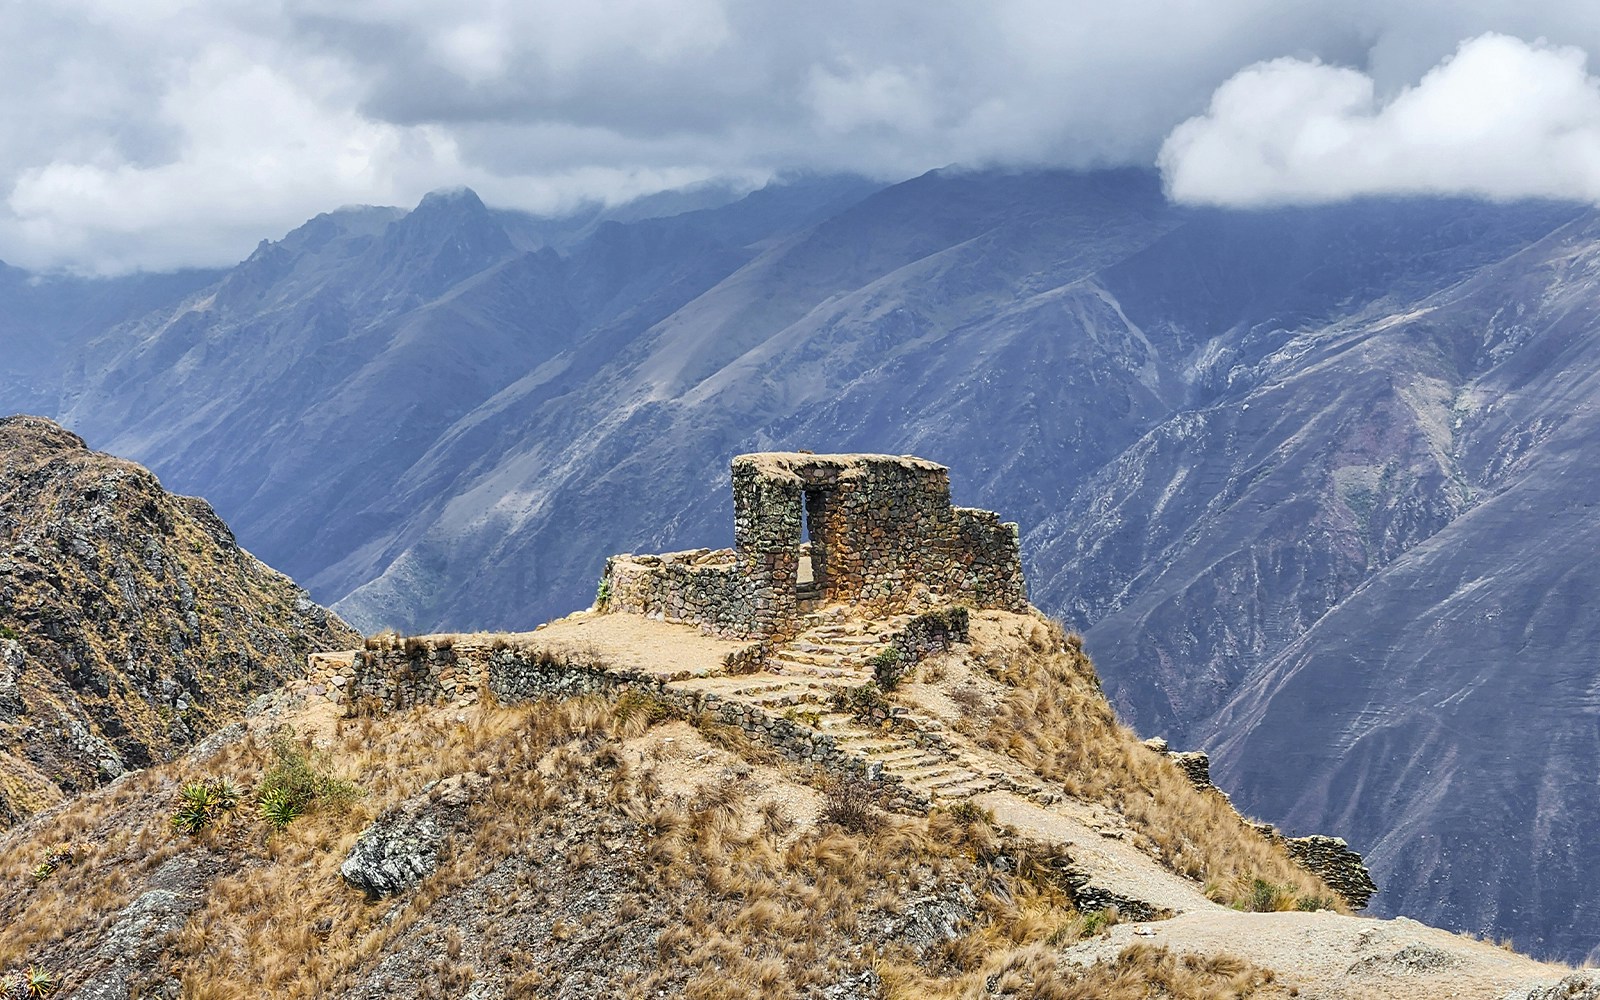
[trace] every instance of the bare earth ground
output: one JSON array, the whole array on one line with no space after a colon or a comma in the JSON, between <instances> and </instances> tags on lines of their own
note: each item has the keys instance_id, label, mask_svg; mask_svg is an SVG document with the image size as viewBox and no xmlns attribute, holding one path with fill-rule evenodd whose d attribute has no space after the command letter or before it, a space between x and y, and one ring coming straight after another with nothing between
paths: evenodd
<instances>
[{"instance_id":1,"label":"bare earth ground","mask_svg":"<svg viewBox=\"0 0 1600 1000\"><path fill-rule=\"evenodd\" d=\"M535 647L571 657L599 654L610 667L666 675L714 675L723 672L723 657L749 647L749 642L727 640L703 634L693 626L654 621L636 615L581 612L548 623L531 632L442 634L425 638L442 641L448 639L458 651L501 641L520 647Z\"/></svg>"},{"instance_id":2,"label":"bare earth ground","mask_svg":"<svg viewBox=\"0 0 1600 1000\"><path fill-rule=\"evenodd\" d=\"M1322 912L1241 913L1214 906L1177 915L1172 920L1113 926L1107 934L1065 950L1067 959L1085 965L1113 958L1126 946L1139 940L1178 951L1206 954L1231 953L1276 970L1281 981L1297 986L1306 1000L1433 1000L1437 998L1495 998L1524 995L1536 983L1554 982L1569 970L1405 919L1381 920Z\"/></svg>"}]
</instances>

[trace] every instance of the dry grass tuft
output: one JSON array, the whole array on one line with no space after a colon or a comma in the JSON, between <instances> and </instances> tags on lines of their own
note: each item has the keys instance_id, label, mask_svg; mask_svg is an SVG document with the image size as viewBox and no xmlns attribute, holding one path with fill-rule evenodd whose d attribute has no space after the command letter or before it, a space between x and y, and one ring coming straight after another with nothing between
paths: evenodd
<instances>
[{"instance_id":1,"label":"dry grass tuft","mask_svg":"<svg viewBox=\"0 0 1600 1000\"><path fill-rule=\"evenodd\" d=\"M1018 760L1074 797L1111 808L1126 820L1135 843L1171 870L1206 884L1213 900L1246 909L1263 903L1258 883L1269 884L1279 896L1270 905L1288 910L1311 902L1346 912L1346 907L1321 880L1292 862L1282 848L1255 831L1219 793L1197 790L1174 764L1144 747L1135 734L1116 720L1078 636L1064 634L1056 623L1040 618L1026 624L1025 643L993 637L994 622L975 615L974 666L1001 689L992 706L969 684L950 693L970 711L963 729L985 747Z\"/></svg>"}]
</instances>

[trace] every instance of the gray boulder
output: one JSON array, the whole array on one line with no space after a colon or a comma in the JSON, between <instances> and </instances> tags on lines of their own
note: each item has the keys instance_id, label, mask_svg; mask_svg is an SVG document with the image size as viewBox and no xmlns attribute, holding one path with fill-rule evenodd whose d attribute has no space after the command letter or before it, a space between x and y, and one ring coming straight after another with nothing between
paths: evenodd
<instances>
[{"instance_id":1,"label":"gray boulder","mask_svg":"<svg viewBox=\"0 0 1600 1000\"><path fill-rule=\"evenodd\" d=\"M479 775L458 775L426 785L421 793L388 810L364 830L339 870L344 880L373 898L395 895L412 888L438 868L441 853L451 833L463 822L475 791L488 781Z\"/></svg>"}]
</instances>

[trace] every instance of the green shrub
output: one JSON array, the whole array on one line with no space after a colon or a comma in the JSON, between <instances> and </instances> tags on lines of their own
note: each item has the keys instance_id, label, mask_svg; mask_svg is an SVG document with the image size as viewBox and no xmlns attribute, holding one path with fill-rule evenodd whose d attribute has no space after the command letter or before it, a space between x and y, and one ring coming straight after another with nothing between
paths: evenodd
<instances>
[{"instance_id":1,"label":"green shrub","mask_svg":"<svg viewBox=\"0 0 1600 1000\"><path fill-rule=\"evenodd\" d=\"M598 610L606 610L612 595L612 588L610 576L602 576L596 590L595 605Z\"/></svg>"},{"instance_id":2,"label":"green shrub","mask_svg":"<svg viewBox=\"0 0 1600 1000\"><path fill-rule=\"evenodd\" d=\"M615 718L619 724L624 724L634 717L640 717L650 726L674 717L678 714L677 710L662 698L647 692L630 688L621 692L617 697L614 707Z\"/></svg>"},{"instance_id":3,"label":"green shrub","mask_svg":"<svg viewBox=\"0 0 1600 1000\"><path fill-rule=\"evenodd\" d=\"M52 996L59 988L60 984L50 972L30 965L26 972L0 977L0 998L7 1000L14 998L26 998L30 1000Z\"/></svg>"},{"instance_id":4,"label":"green shrub","mask_svg":"<svg viewBox=\"0 0 1600 1000\"><path fill-rule=\"evenodd\" d=\"M1094 911L1084 915L1082 933L1084 937L1094 936L1104 927L1106 922L1103 911Z\"/></svg>"},{"instance_id":5,"label":"green shrub","mask_svg":"<svg viewBox=\"0 0 1600 1000\"><path fill-rule=\"evenodd\" d=\"M43 881L55 873L59 868L76 860L88 850L82 845L62 843L50 848L41 862L32 872L33 879L37 882Z\"/></svg>"},{"instance_id":6,"label":"green shrub","mask_svg":"<svg viewBox=\"0 0 1600 1000\"><path fill-rule=\"evenodd\" d=\"M1259 877L1251 879L1247 893L1233 904L1236 908L1251 912L1272 912L1299 905L1291 885L1279 885Z\"/></svg>"},{"instance_id":7,"label":"green shrub","mask_svg":"<svg viewBox=\"0 0 1600 1000\"><path fill-rule=\"evenodd\" d=\"M337 808L344 806L360 795L360 790L354 785L333 776L327 755L296 740L293 727L285 725L274 730L269 744L274 760L263 776L257 791L258 812L269 825L280 830L300 816L324 807Z\"/></svg>"},{"instance_id":8,"label":"green shrub","mask_svg":"<svg viewBox=\"0 0 1600 1000\"><path fill-rule=\"evenodd\" d=\"M834 706L838 709L853 714L856 718L868 723L885 722L889 715L889 703L875 682L868 682L858 687L843 689L836 692L833 697Z\"/></svg>"},{"instance_id":9,"label":"green shrub","mask_svg":"<svg viewBox=\"0 0 1600 1000\"><path fill-rule=\"evenodd\" d=\"M16 640L20 637L17 632L8 626L0 626L0 639L12 640Z\"/></svg>"},{"instance_id":10,"label":"green shrub","mask_svg":"<svg viewBox=\"0 0 1600 1000\"><path fill-rule=\"evenodd\" d=\"M892 691L899 684L904 672L902 665L903 655L897 648L891 646L882 650L871 659L870 664L876 684L882 691Z\"/></svg>"},{"instance_id":11,"label":"green shrub","mask_svg":"<svg viewBox=\"0 0 1600 1000\"><path fill-rule=\"evenodd\" d=\"M971 799L964 799L945 807L944 811L954 820L964 826L970 826L982 823L993 825L995 818L992 810L987 809Z\"/></svg>"},{"instance_id":12,"label":"green shrub","mask_svg":"<svg viewBox=\"0 0 1600 1000\"><path fill-rule=\"evenodd\" d=\"M190 782L182 786L179 793L179 803L171 818L171 825L178 831L194 835L236 809L240 796L238 789L226 777Z\"/></svg>"}]
</instances>

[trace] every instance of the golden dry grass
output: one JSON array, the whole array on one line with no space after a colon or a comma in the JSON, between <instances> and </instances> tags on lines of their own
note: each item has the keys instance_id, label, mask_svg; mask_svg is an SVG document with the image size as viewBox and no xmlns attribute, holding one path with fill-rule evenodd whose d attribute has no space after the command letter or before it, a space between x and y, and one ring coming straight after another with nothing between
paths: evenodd
<instances>
[{"instance_id":1,"label":"golden dry grass","mask_svg":"<svg viewBox=\"0 0 1600 1000\"><path fill-rule=\"evenodd\" d=\"M1224 960L1198 964L1147 948L1090 971L1055 965L1058 948L1100 931L1115 915L1078 913L1052 875L1056 848L997 830L981 808L940 810L927 817L884 816L857 829L795 821L768 791L773 783L811 780L733 728L698 719L697 753L744 761L715 779L664 793L660 758L626 748L668 714L636 696L406 713L322 722L321 745L365 793L346 810L311 814L272 836L249 814L193 839L172 833L167 821L180 783L219 775L252 789L271 758L265 727L199 765L178 763L143 772L17 831L0 856L0 969L40 962L71 980L71 962L167 860L191 858L200 904L163 950L164 973L180 976L185 997L459 996L478 978L492 977L512 997L564 995L731 997L800 995L871 969L893 996L977 997L995 983L1015 997L1272 996L1271 975ZM1247 827L1220 796L1204 794L1116 722L1077 643L1041 620L1021 642L979 642L972 660L994 685L972 704L982 741L1077 795L1121 812L1139 845L1176 870L1213 883L1225 899L1245 899L1268 879L1284 906L1328 890ZM339 877L338 867L366 823L435 780L472 771L489 777L435 875L401 897L371 904ZM908 944L905 913L914 900L939 900L970 918L953 940ZM60 843L86 845L47 880L31 881L39 859Z\"/></svg>"},{"instance_id":2,"label":"golden dry grass","mask_svg":"<svg viewBox=\"0 0 1600 1000\"><path fill-rule=\"evenodd\" d=\"M987 975L1038 976L1049 950L1097 931L1105 918L1077 913L1047 873L1051 846L1008 840L979 810L938 811L926 818L887 816L868 833L794 822L763 790L801 775L746 765L692 794L665 794L648 757L629 757L625 744L649 723L639 707L591 697L521 708L482 707L467 713L436 711L338 722L323 743L366 793L348 811L313 813L273 835L248 815L192 838L170 831L167 820L181 781L222 775L251 788L271 758L264 736L234 743L201 766L153 768L17 832L0 858L0 968L39 962L71 981L74 961L167 860L186 854L203 900L163 949L164 973L180 976L186 998L365 996L396 992L419 996L460 996L478 977L493 976L512 997L571 995L726 997L795 996L869 968L932 996L974 996ZM402 898L371 904L339 878L338 867L366 822L435 779L476 770L491 777L438 872ZM911 900L948 900L971 915L971 927L958 938L919 948L883 929L901 920ZM45 882L30 884L36 856L63 842L87 845ZM1082 977L1076 970L1050 968L1050 989ZM408 955L401 974L383 970L391 955Z\"/></svg>"},{"instance_id":3,"label":"golden dry grass","mask_svg":"<svg viewBox=\"0 0 1600 1000\"><path fill-rule=\"evenodd\" d=\"M1124 949L1115 960L1085 970L1063 965L1051 948L1035 945L995 954L981 976L962 983L953 991L895 972L885 976L888 1000L910 1000L914 998L965 1000L999 997L1014 1000L1232 1000L1280 998L1297 995L1295 991L1277 985L1274 973L1228 955L1211 956L1175 955L1165 949L1137 943Z\"/></svg>"},{"instance_id":4,"label":"golden dry grass","mask_svg":"<svg viewBox=\"0 0 1600 1000\"><path fill-rule=\"evenodd\" d=\"M1101 691L1099 679L1077 636L1064 634L1059 625L1040 616L1029 623L1021 640L984 640L981 625L976 629L974 663L1003 688L991 708L969 687L963 696L967 730L985 747L1016 759L1073 797L1108 807L1126 819L1136 844L1171 870L1204 883L1211 898L1227 905L1261 909L1261 881L1278 891L1266 895L1269 908L1292 909L1301 904L1348 910L1324 882L1295 864L1281 847L1254 830L1221 794L1196 789L1173 763L1143 746L1136 734L1118 722Z\"/></svg>"}]
</instances>

